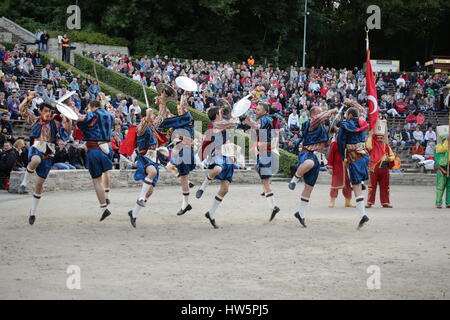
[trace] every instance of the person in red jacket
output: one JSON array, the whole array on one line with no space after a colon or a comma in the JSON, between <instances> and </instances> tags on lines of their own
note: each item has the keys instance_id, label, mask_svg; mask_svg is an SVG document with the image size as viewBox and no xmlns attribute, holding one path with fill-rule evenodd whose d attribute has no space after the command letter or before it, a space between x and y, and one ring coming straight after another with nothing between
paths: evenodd
<instances>
[{"instance_id":1,"label":"person in red jacket","mask_svg":"<svg viewBox=\"0 0 450 320\"><path fill-rule=\"evenodd\" d=\"M330 200L329 207L332 208L335 206L335 201L338 195L339 188L341 189L343 194L345 198L345 207L356 207L351 204L352 190L348 174L348 170L344 167L344 163L342 159L339 154L338 146L337 142L334 138L330 147L328 158L327 167L329 172L332 176L330 194Z\"/></svg>"},{"instance_id":2,"label":"person in red jacket","mask_svg":"<svg viewBox=\"0 0 450 320\"><path fill-rule=\"evenodd\" d=\"M371 136L366 140L366 147L370 153L369 171L370 175L368 193L368 200L366 208L370 208L374 205L377 186L378 184L380 187L380 199L383 208L392 208L390 201L390 177L389 170L391 165L395 159L395 155L389 145L387 138L387 125L386 120L378 120Z\"/></svg>"}]
</instances>

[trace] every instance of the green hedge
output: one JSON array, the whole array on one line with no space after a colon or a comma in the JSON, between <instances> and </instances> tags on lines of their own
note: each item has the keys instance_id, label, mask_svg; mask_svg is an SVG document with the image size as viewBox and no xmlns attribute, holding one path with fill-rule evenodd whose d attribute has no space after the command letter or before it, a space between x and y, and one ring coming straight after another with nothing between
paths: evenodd
<instances>
[{"instance_id":1,"label":"green hedge","mask_svg":"<svg viewBox=\"0 0 450 320\"><path fill-rule=\"evenodd\" d=\"M65 30L67 31L49 31L50 37L55 38L59 35L67 34L71 42L81 42L91 44L107 45L118 46L123 46L127 47L129 45L129 41L123 38L115 37L111 37L105 34L100 33L96 32L76 31L71 31Z\"/></svg>"},{"instance_id":2,"label":"green hedge","mask_svg":"<svg viewBox=\"0 0 450 320\"><path fill-rule=\"evenodd\" d=\"M68 68L72 70L73 74L77 75L80 74L82 78L87 79L96 80L94 77L82 71L71 65L50 56L44 53L40 53L41 55L41 64L44 65L48 63L52 58L54 59L55 63L59 68L61 73L65 72ZM111 96L113 99L118 93L123 94L123 93L101 81L99 81L99 85L101 89L101 91L107 95ZM140 108L146 108L145 104L139 101L138 100Z\"/></svg>"},{"instance_id":3,"label":"green hedge","mask_svg":"<svg viewBox=\"0 0 450 320\"><path fill-rule=\"evenodd\" d=\"M135 81L121 73L110 70L106 68L92 59L76 54L75 57L75 66L79 69L91 75L94 75L94 64L99 80L104 82L141 101L145 101L144 92L143 94L142 86L139 82ZM280 150L280 166L279 171L287 177L290 177L290 167L297 162L297 157L294 155L284 150ZM206 131L209 123L209 119L205 113L193 108L188 108L195 121L201 121L202 125L202 132ZM149 105L153 108L158 108L154 103L154 99L158 93L155 90L145 87L149 101ZM249 145L249 138L247 134L236 131L236 136L244 136L245 140L245 152L248 153ZM168 107L173 114L177 114L176 104L172 102L168 103Z\"/></svg>"}]
</instances>

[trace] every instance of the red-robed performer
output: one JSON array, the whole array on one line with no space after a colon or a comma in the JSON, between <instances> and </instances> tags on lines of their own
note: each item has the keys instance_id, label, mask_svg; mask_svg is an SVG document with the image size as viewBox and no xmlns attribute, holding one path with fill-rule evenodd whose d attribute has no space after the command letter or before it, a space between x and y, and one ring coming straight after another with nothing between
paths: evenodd
<instances>
[{"instance_id":1,"label":"red-robed performer","mask_svg":"<svg viewBox=\"0 0 450 320\"><path fill-rule=\"evenodd\" d=\"M372 134L366 141L366 146L370 153L370 158L369 169L370 177L368 191L368 202L365 208L369 208L374 205L377 186L379 183L380 189L380 200L383 208L392 208L390 201L390 181L389 166L393 163L395 156L388 142L387 127L386 120L378 120Z\"/></svg>"},{"instance_id":2,"label":"red-robed performer","mask_svg":"<svg viewBox=\"0 0 450 320\"><path fill-rule=\"evenodd\" d=\"M331 186L330 193L330 200L329 207L332 208L335 206L335 201L338 195L339 188L341 189L343 194L345 198L345 207L356 207L351 204L352 192L352 186L351 188L348 172L345 167L342 159L339 154L338 145L336 139L334 138L331 144L328 157L327 166L329 172L332 176Z\"/></svg>"}]
</instances>

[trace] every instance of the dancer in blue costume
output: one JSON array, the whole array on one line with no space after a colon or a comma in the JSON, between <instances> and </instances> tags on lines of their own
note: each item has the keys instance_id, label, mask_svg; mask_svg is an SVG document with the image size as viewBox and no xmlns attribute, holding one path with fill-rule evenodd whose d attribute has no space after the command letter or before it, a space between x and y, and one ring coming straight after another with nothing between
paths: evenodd
<instances>
[{"instance_id":1,"label":"dancer in blue costume","mask_svg":"<svg viewBox=\"0 0 450 320\"><path fill-rule=\"evenodd\" d=\"M338 112L338 110L334 109L324 112L318 107L313 107L310 112L311 118L302 124L302 133L301 137L297 143L296 148L299 151L298 158L297 170L289 184L289 189L294 190L300 178L303 177L305 185L301 195L301 199L299 209L294 215L304 227L306 227L305 216L306 208L309 202L310 197L319 174L320 168L320 164L314 152L318 152L323 153L329 139L327 131L324 124L330 117Z\"/></svg>"},{"instance_id":2,"label":"dancer in blue costume","mask_svg":"<svg viewBox=\"0 0 450 320\"><path fill-rule=\"evenodd\" d=\"M360 221L358 225L358 229L362 227L369 219L365 212L365 206L362 186L362 182L369 179L369 174L368 170L369 164L369 154L366 148L366 132L368 125L365 120L366 116L366 112L364 108L355 102L347 99L343 103L350 106L345 115L345 121L341 122L337 140L339 153L345 164L348 169L350 179L356 200L356 206L360 215Z\"/></svg>"},{"instance_id":3,"label":"dancer in blue costume","mask_svg":"<svg viewBox=\"0 0 450 320\"><path fill-rule=\"evenodd\" d=\"M110 144L114 122L114 118L104 107L98 100L91 100L86 114L79 114L77 109L73 108L78 114L77 126L83 132L83 139L86 143L87 150L87 167L93 181L94 187L100 206L100 210L101 216L100 221L102 221L111 214L108 206L110 202L106 194L105 189L109 189L109 180L108 171L112 169L112 149Z\"/></svg>"},{"instance_id":4,"label":"dancer in blue costume","mask_svg":"<svg viewBox=\"0 0 450 320\"><path fill-rule=\"evenodd\" d=\"M255 111L256 115L256 121L251 120L248 116L242 123L255 130L256 130L257 146L258 153L257 157L256 170L260 177L262 186L271 211L271 215L269 221L272 221L280 209L276 204L274 194L270 186L270 181L272 176L278 169L279 163L277 154L273 150L275 146L272 146L272 139L274 132L274 120L273 116L269 114L270 110L270 105L261 101L257 106Z\"/></svg>"},{"instance_id":5,"label":"dancer in blue costume","mask_svg":"<svg viewBox=\"0 0 450 320\"><path fill-rule=\"evenodd\" d=\"M19 107L20 113L27 123L31 125L30 142L31 146L28 155L28 164L22 181L19 187L19 193L25 193L27 187L29 176L35 172L37 174L32 204L29 214L29 224L33 225L36 219L37 208L43 192L43 185L47 177L52 166L55 149L55 145L58 139L67 141L71 131L71 121L63 116L55 115L53 106L44 102L39 105L39 116L37 117L31 113L29 107L35 95L35 92L30 92L22 102Z\"/></svg>"},{"instance_id":6,"label":"dancer in blue costume","mask_svg":"<svg viewBox=\"0 0 450 320\"><path fill-rule=\"evenodd\" d=\"M133 132L128 134L136 134L136 139L137 155L136 159L137 165L137 170L135 171L134 178L137 181L143 181L142 187L134 208L128 212L131 225L136 229L136 219L141 209L146 206L147 201L152 194L158 181L160 164L158 160L158 141L154 134L157 126L163 121L163 117L161 115L166 113L161 112L165 106L160 104L160 114L155 118L153 110L149 108L146 111L146 117L141 122L137 128L135 133Z\"/></svg>"},{"instance_id":7,"label":"dancer in blue costume","mask_svg":"<svg viewBox=\"0 0 450 320\"><path fill-rule=\"evenodd\" d=\"M211 207L205 215L213 227L217 229L218 227L215 221L215 215L216 211L226 194L228 193L229 185L232 181L236 159L234 152L235 145L229 142L233 135L229 129L235 128L239 122L230 118L231 108L227 107L223 108L213 107L208 110L208 116L211 121L211 128L206 133L206 139L211 141L206 151L208 155L207 165L210 170L200 188L197 192L196 197L200 198L210 181L216 179L220 181L220 188L214 199Z\"/></svg>"},{"instance_id":8,"label":"dancer in blue costume","mask_svg":"<svg viewBox=\"0 0 450 320\"><path fill-rule=\"evenodd\" d=\"M159 127L166 129L174 129L172 136L172 142L176 143L172 150L170 163L176 167L178 171L178 175L180 179L182 191L182 201L181 208L176 215L182 215L193 209L189 202L189 173L196 168L193 145L194 143L194 120L188 109L187 99L189 95L189 92L184 92L180 99L180 102L177 108L178 116L169 117L163 120Z\"/></svg>"}]
</instances>

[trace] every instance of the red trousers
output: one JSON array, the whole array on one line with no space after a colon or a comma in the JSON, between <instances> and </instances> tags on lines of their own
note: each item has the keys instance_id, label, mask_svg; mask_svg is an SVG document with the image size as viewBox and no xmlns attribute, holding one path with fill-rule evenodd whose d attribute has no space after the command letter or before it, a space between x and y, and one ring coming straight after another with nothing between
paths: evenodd
<instances>
[{"instance_id":1,"label":"red trousers","mask_svg":"<svg viewBox=\"0 0 450 320\"><path fill-rule=\"evenodd\" d=\"M382 205L390 205L390 176L388 168L384 169L376 168L374 172L370 172L370 177L368 189L368 204L373 205L375 202L375 197L378 183L380 187L380 200Z\"/></svg>"},{"instance_id":2,"label":"red trousers","mask_svg":"<svg viewBox=\"0 0 450 320\"><path fill-rule=\"evenodd\" d=\"M346 183L343 189L341 189L342 191L342 193L346 199L351 199L352 197L352 189L349 183ZM331 188L330 191L330 197L333 198L337 198L339 189Z\"/></svg>"}]
</instances>

